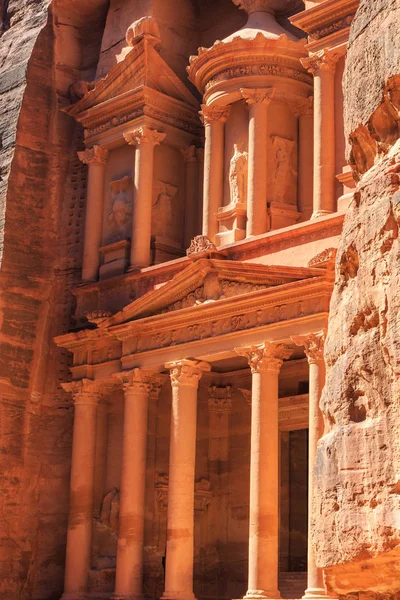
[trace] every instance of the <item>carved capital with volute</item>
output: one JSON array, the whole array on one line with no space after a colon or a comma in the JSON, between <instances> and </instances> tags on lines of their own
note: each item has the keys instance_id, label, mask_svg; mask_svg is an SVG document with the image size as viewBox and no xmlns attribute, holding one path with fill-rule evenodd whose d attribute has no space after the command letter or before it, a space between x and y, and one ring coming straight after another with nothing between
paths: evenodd
<instances>
[{"instance_id":1,"label":"carved capital with volute","mask_svg":"<svg viewBox=\"0 0 400 600\"><path fill-rule=\"evenodd\" d=\"M197 149L195 145L194 145L189 146L184 148L181 148L181 153L184 159L185 164L186 163L196 163L198 162Z\"/></svg>"},{"instance_id":2,"label":"carved capital with volute","mask_svg":"<svg viewBox=\"0 0 400 600\"><path fill-rule=\"evenodd\" d=\"M98 145L95 145L91 147L77 153L80 160L85 164L89 165L91 164L104 165L106 164L109 152L107 149Z\"/></svg>"},{"instance_id":3,"label":"carved capital with volute","mask_svg":"<svg viewBox=\"0 0 400 600\"><path fill-rule=\"evenodd\" d=\"M74 405L87 405L98 406L101 397L107 390L102 390L102 386L99 382L85 378L83 379L61 384L61 386L64 390L72 395Z\"/></svg>"},{"instance_id":4,"label":"carved capital with volute","mask_svg":"<svg viewBox=\"0 0 400 600\"><path fill-rule=\"evenodd\" d=\"M241 88L240 91L242 96L245 100L249 108L250 107L256 104L264 104L268 105L275 96L275 88L254 88L256 89L248 88Z\"/></svg>"},{"instance_id":5,"label":"carved capital with volute","mask_svg":"<svg viewBox=\"0 0 400 600\"><path fill-rule=\"evenodd\" d=\"M267 371L277 373L280 371L284 359L288 359L294 350L282 344L277 344L268 342L264 342L263 344L239 348L235 348L235 352L241 356L245 356L248 360L252 374Z\"/></svg>"},{"instance_id":6,"label":"carved capital with volute","mask_svg":"<svg viewBox=\"0 0 400 600\"><path fill-rule=\"evenodd\" d=\"M305 350L306 355L308 359L309 364L314 364L324 360L324 347L326 335L326 329L316 333L310 333L305 335L297 336L291 336L291 338L297 346L303 346Z\"/></svg>"},{"instance_id":7,"label":"carved capital with volute","mask_svg":"<svg viewBox=\"0 0 400 600\"><path fill-rule=\"evenodd\" d=\"M166 377L154 371L136 368L129 371L122 371L124 372L114 374L113 377L120 382L125 393L130 392L140 394L144 393L148 394L150 398L156 400L162 387L166 380Z\"/></svg>"},{"instance_id":8,"label":"carved capital with volute","mask_svg":"<svg viewBox=\"0 0 400 600\"><path fill-rule=\"evenodd\" d=\"M124 138L126 142L130 145L138 146L142 144L150 144L156 146L160 144L166 138L166 133L162 133L152 129L146 126L143 126L131 132L124 134Z\"/></svg>"},{"instance_id":9,"label":"carved capital with volute","mask_svg":"<svg viewBox=\"0 0 400 600\"><path fill-rule=\"evenodd\" d=\"M293 94L288 93L286 94L280 94L275 98L281 103L286 104L293 114L294 116L298 117L313 114L313 96L305 97L300 96Z\"/></svg>"},{"instance_id":10,"label":"carved capital with volute","mask_svg":"<svg viewBox=\"0 0 400 600\"><path fill-rule=\"evenodd\" d=\"M209 397L208 404L210 411L214 411L220 413L225 412L229 412L232 407L232 390L231 386L211 386L208 391Z\"/></svg>"},{"instance_id":11,"label":"carved capital with volute","mask_svg":"<svg viewBox=\"0 0 400 600\"><path fill-rule=\"evenodd\" d=\"M208 363L201 361L187 359L168 363L165 366L170 372L171 383L173 387L184 386L188 386L197 388L203 373L211 371L211 367Z\"/></svg>"},{"instance_id":12,"label":"carved capital with volute","mask_svg":"<svg viewBox=\"0 0 400 600\"><path fill-rule=\"evenodd\" d=\"M308 57L301 59L300 60L304 68L308 70L313 76L317 75L321 71L329 71L334 73L336 66L337 61L340 57L340 54L335 53L330 50L324 49Z\"/></svg>"},{"instance_id":13,"label":"carved capital with volute","mask_svg":"<svg viewBox=\"0 0 400 600\"><path fill-rule=\"evenodd\" d=\"M231 107L229 106L218 106L214 107L205 105L203 104L199 113L201 116L203 124L207 125L213 122L217 122L226 123L230 113Z\"/></svg>"}]
</instances>

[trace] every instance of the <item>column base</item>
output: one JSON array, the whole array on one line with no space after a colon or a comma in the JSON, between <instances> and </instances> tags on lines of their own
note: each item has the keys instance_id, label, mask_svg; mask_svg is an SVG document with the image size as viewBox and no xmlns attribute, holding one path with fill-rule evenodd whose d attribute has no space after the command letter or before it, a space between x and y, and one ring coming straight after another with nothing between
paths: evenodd
<instances>
[{"instance_id":1,"label":"column base","mask_svg":"<svg viewBox=\"0 0 400 600\"><path fill-rule=\"evenodd\" d=\"M278 600L282 597L278 589L274 590L248 590L246 594L243 598L243 600L262 600L266 599L271 600Z\"/></svg>"},{"instance_id":2,"label":"column base","mask_svg":"<svg viewBox=\"0 0 400 600\"><path fill-rule=\"evenodd\" d=\"M334 211L328 210L318 210L314 212L313 211L311 218L311 220L333 214Z\"/></svg>"},{"instance_id":3,"label":"column base","mask_svg":"<svg viewBox=\"0 0 400 600\"><path fill-rule=\"evenodd\" d=\"M160 600L196 600L195 596L194 596L193 592L191 592L165 591L162 596Z\"/></svg>"},{"instance_id":4,"label":"column base","mask_svg":"<svg viewBox=\"0 0 400 600\"><path fill-rule=\"evenodd\" d=\"M335 598L335 596L333 596L327 593L324 588L309 588L307 589L306 589L304 594L302 598L305 600L319 600L317 599L326 600L329 598Z\"/></svg>"}]
</instances>

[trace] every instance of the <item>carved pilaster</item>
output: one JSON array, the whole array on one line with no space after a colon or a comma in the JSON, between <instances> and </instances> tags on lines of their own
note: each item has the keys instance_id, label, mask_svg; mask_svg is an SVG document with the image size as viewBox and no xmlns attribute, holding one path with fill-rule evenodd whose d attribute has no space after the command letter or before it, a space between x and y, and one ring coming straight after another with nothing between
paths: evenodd
<instances>
[{"instance_id":1,"label":"carved pilaster","mask_svg":"<svg viewBox=\"0 0 400 600\"><path fill-rule=\"evenodd\" d=\"M92 164L105 165L107 161L108 155L109 153L107 149L97 145L93 146L77 153L79 158L83 163L88 165Z\"/></svg>"},{"instance_id":2,"label":"carved pilaster","mask_svg":"<svg viewBox=\"0 0 400 600\"><path fill-rule=\"evenodd\" d=\"M214 411L218 413L226 412L230 412L232 405L232 390L231 386L226 386L222 387L216 386L211 386L208 391L209 395L208 404L210 412Z\"/></svg>"},{"instance_id":3,"label":"carved pilaster","mask_svg":"<svg viewBox=\"0 0 400 600\"><path fill-rule=\"evenodd\" d=\"M132 131L134 132L125 133L124 136L125 141L130 145L137 146L143 144L149 144L153 146L157 146L165 139L166 135L165 133L161 133L146 126L144 126Z\"/></svg>"},{"instance_id":4,"label":"carved pilaster","mask_svg":"<svg viewBox=\"0 0 400 600\"><path fill-rule=\"evenodd\" d=\"M276 344L268 342L264 342L263 344L235 349L236 353L247 358L249 362L250 367L253 374L263 371L275 372L279 373L284 359L288 359L291 355L293 351L289 348L282 344Z\"/></svg>"},{"instance_id":5,"label":"carved pilaster","mask_svg":"<svg viewBox=\"0 0 400 600\"><path fill-rule=\"evenodd\" d=\"M197 388L202 375L204 372L208 372L212 369L209 364L205 362L186 359L184 360L168 363L164 366L170 370L171 383L173 387L184 386L188 386Z\"/></svg>"},{"instance_id":6,"label":"carved pilaster","mask_svg":"<svg viewBox=\"0 0 400 600\"><path fill-rule=\"evenodd\" d=\"M217 122L226 123L229 116L231 110L230 106L224 107L225 106L217 107L219 106L213 107L202 104L200 113L202 121L204 125L210 124L212 122Z\"/></svg>"},{"instance_id":7,"label":"carved pilaster","mask_svg":"<svg viewBox=\"0 0 400 600\"><path fill-rule=\"evenodd\" d=\"M245 88L241 88L240 91L248 106L249 107L255 104L264 104L268 105L275 96L275 88L261 88L257 89Z\"/></svg>"},{"instance_id":8,"label":"carved pilaster","mask_svg":"<svg viewBox=\"0 0 400 600\"><path fill-rule=\"evenodd\" d=\"M291 336L291 338L297 346L303 346L305 350L306 355L308 359L309 364L314 364L320 361L324 361L324 347L326 335L326 329L316 333L311 333L306 335L296 336Z\"/></svg>"}]
</instances>

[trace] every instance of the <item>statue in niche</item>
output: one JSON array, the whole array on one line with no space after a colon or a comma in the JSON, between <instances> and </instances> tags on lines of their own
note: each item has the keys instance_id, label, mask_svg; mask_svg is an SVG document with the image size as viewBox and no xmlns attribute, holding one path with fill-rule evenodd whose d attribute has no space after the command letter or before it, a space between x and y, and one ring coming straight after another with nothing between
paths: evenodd
<instances>
[{"instance_id":1,"label":"statue in niche","mask_svg":"<svg viewBox=\"0 0 400 600\"><path fill-rule=\"evenodd\" d=\"M128 192L131 178L127 176L122 179L113 181L110 183L111 191L111 207L107 217L108 224L112 230L115 239L119 239L124 236L127 223L130 221L132 213L132 205L129 201Z\"/></svg>"},{"instance_id":2,"label":"statue in niche","mask_svg":"<svg viewBox=\"0 0 400 600\"><path fill-rule=\"evenodd\" d=\"M153 204L153 208L158 212L158 220L165 231L166 227L172 226L173 222L173 206L172 208L173 201L177 194L179 188L169 183L160 181L159 184L158 193L155 201Z\"/></svg>"},{"instance_id":3,"label":"statue in niche","mask_svg":"<svg viewBox=\"0 0 400 600\"><path fill-rule=\"evenodd\" d=\"M246 203L247 197L248 162L248 153L240 150L238 144L234 144L234 153L231 159L229 173L230 197L231 204Z\"/></svg>"},{"instance_id":4,"label":"statue in niche","mask_svg":"<svg viewBox=\"0 0 400 600\"><path fill-rule=\"evenodd\" d=\"M107 493L103 500L101 511L100 520L102 524L116 534L118 531L119 510L120 500L119 491L114 487L109 493Z\"/></svg>"},{"instance_id":5,"label":"statue in niche","mask_svg":"<svg viewBox=\"0 0 400 600\"><path fill-rule=\"evenodd\" d=\"M274 179L274 200L280 202L290 202L290 199L287 193L290 186L295 185L297 172L293 165L293 155L295 147L295 141L277 136L273 136Z\"/></svg>"}]
</instances>

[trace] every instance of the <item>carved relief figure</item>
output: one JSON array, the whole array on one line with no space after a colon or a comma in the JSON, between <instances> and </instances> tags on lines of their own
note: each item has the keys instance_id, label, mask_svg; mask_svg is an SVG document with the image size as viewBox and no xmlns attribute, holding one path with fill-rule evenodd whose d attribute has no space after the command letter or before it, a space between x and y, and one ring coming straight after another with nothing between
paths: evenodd
<instances>
[{"instance_id":1,"label":"carved relief figure","mask_svg":"<svg viewBox=\"0 0 400 600\"><path fill-rule=\"evenodd\" d=\"M120 239L126 234L126 224L130 221L132 213L132 205L129 201L128 192L131 178L127 176L122 179L113 181L110 183L111 191L111 207L107 217L107 222L111 229L115 240Z\"/></svg>"},{"instance_id":2,"label":"carved relief figure","mask_svg":"<svg viewBox=\"0 0 400 600\"><path fill-rule=\"evenodd\" d=\"M273 136L272 145L273 143L274 173L274 200L280 202L290 202L290 198L288 193L292 185L295 185L297 174L297 172L293 164L293 159L296 142L277 136Z\"/></svg>"},{"instance_id":3,"label":"carved relief figure","mask_svg":"<svg viewBox=\"0 0 400 600\"><path fill-rule=\"evenodd\" d=\"M230 199L232 204L246 203L247 197L248 160L248 153L240 150L238 144L234 144L234 153L230 162L229 178L230 192Z\"/></svg>"},{"instance_id":4,"label":"carved relief figure","mask_svg":"<svg viewBox=\"0 0 400 600\"><path fill-rule=\"evenodd\" d=\"M170 183L159 181L159 191L156 199L152 207L158 212L158 216L157 220L164 229L163 233L165 233L165 229L173 225L173 201L177 194L178 188Z\"/></svg>"}]
</instances>

